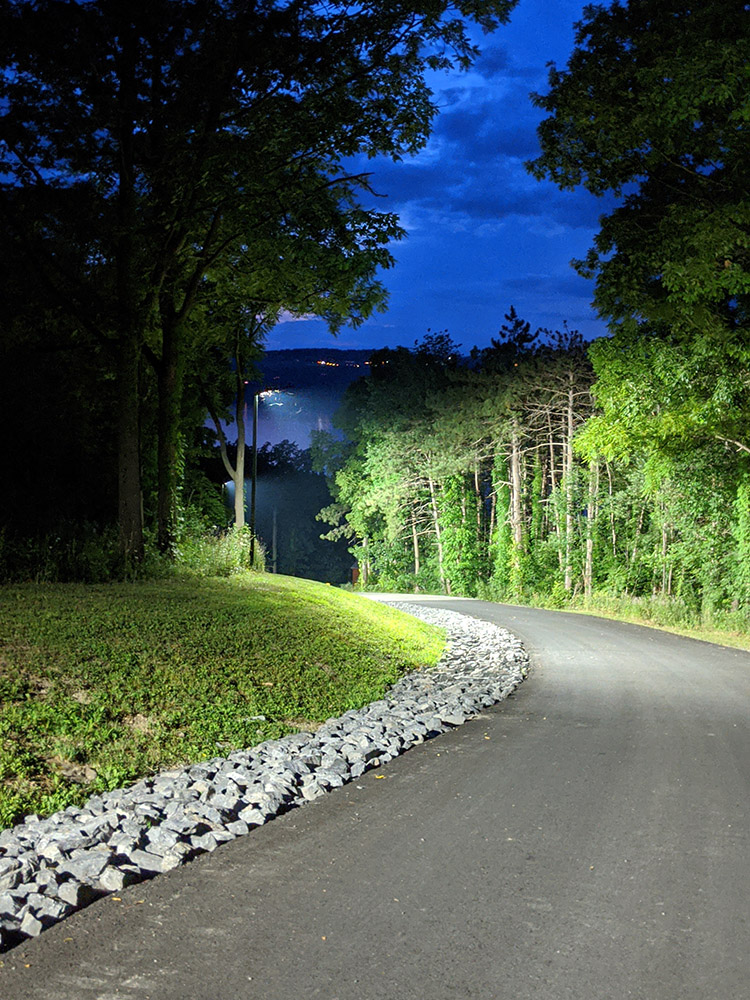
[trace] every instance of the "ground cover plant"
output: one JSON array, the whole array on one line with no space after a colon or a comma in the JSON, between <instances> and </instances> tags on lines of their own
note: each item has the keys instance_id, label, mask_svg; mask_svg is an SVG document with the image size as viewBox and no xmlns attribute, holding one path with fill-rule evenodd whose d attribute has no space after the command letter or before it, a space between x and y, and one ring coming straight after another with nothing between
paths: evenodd
<instances>
[{"instance_id":1,"label":"ground cover plant","mask_svg":"<svg viewBox=\"0 0 750 1000\"><path fill-rule=\"evenodd\" d=\"M437 662L445 641L441 631L379 604L319 583L248 572L225 578L181 577L132 583L19 585L0 587L0 826L9 826L30 812L46 814L159 770L219 755L316 724L377 698L406 671Z\"/></svg>"}]
</instances>

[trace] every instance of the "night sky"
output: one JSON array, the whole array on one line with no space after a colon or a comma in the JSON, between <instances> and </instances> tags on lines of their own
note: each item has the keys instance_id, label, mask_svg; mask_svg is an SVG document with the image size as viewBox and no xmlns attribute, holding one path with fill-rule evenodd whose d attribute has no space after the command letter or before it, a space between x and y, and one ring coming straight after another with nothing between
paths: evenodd
<instances>
[{"instance_id":1,"label":"night sky","mask_svg":"<svg viewBox=\"0 0 750 1000\"><path fill-rule=\"evenodd\" d=\"M417 157L395 164L384 158L354 164L357 169L371 171L373 186L380 196L372 203L382 210L396 211L409 236L392 247L398 264L380 275L390 293L389 308L355 330L344 329L335 340L319 320L295 320L279 324L266 341L269 349L325 346L355 348L411 345L428 331L447 331L466 353L474 345L485 346L497 332L511 305L535 327L561 328L564 321L589 339L607 332L590 305L594 287L570 268L570 259L583 256L592 244L600 216L612 206L604 199L597 199L583 191L561 192L549 182L537 182L523 166L539 152L535 129L544 114L533 107L528 94L547 90L547 63L563 68L573 47L574 23L581 18L583 0L520 0L509 24L490 36L476 35L483 54L469 73L436 74L429 80L441 108L430 142Z\"/></svg>"}]
</instances>

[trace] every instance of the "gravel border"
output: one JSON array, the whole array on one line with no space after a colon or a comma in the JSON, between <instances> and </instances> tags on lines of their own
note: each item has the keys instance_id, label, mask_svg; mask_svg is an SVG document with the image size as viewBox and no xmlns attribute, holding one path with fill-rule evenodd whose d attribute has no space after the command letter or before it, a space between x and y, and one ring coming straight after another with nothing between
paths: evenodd
<instances>
[{"instance_id":1,"label":"gravel border","mask_svg":"<svg viewBox=\"0 0 750 1000\"><path fill-rule=\"evenodd\" d=\"M296 734L142 780L132 786L94 796L81 807L72 806L49 817L27 816L23 823L0 832L0 952L12 948L102 896L171 869L261 825L281 813L320 796L434 736L458 726L488 706L507 698L528 673L528 657L519 640L504 628L451 611L408 603L383 601L447 630L448 646L440 662L432 669L410 673L393 686L383 699L326 721L316 732Z\"/></svg>"}]
</instances>

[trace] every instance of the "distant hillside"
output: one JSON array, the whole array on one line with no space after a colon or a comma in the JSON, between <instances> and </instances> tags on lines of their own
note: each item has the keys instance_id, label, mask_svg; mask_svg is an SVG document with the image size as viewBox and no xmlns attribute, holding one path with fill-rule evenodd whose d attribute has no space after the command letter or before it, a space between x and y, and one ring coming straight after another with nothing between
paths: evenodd
<instances>
[{"instance_id":1,"label":"distant hillside","mask_svg":"<svg viewBox=\"0 0 750 1000\"><path fill-rule=\"evenodd\" d=\"M263 398L260 406L258 435L259 445L268 442L274 444L285 439L293 441L301 448L309 447L311 430L333 430L332 419L344 392L350 383L368 374L368 362L373 350L346 350L331 348L280 350L266 352L258 365L263 375L262 383L248 386L248 403L252 402L252 395L259 387L279 388L278 394Z\"/></svg>"},{"instance_id":2,"label":"distant hillside","mask_svg":"<svg viewBox=\"0 0 750 1000\"><path fill-rule=\"evenodd\" d=\"M341 385L343 390L351 382L368 372L368 361L373 351L367 350L313 349L269 351L265 353L259 365L267 379L274 381L282 381L287 377L291 385L296 382L300 388L324 385Z\"/></svg>"}]
</instances>

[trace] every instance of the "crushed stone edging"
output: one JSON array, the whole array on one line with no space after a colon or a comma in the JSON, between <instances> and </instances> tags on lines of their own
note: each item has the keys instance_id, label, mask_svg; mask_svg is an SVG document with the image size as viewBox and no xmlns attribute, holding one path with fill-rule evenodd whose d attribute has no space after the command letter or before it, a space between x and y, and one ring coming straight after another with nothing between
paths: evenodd
<instances>
[{"instance_id":1,"label":"crushed stone edging","mask_svg":"<svg viewBox=\"0 0 750 1000\"><path fill-rule=\"evenodd\" d=\"M81 807L72 806L43 819L33 815L20 824L0 832L0 952L14 947L104 895L169 870L343 784L432 737L446 732L511 694L528 673L528 657L520 641L506 629L456 612L399 601L391 605L447 630L448 645L437 666L406 675L378 701L326 721L315 733L300 733L143 779L130 787L93 796Z\"/></svg>"}]
</instances>

